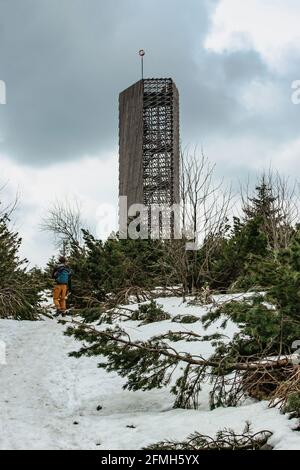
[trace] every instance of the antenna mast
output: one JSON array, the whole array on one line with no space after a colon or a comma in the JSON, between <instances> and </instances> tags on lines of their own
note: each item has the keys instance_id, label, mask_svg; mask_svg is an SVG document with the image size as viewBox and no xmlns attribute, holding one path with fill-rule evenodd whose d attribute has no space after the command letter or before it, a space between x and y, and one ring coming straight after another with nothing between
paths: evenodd
<instances>
[{"instance_id":1,"label":"antenna mast","mask_svg":"<svg viewBox=\"0 0 300 470\"><path fill-rule=\"evenodd\" d=\"M139 55L141 58L141 77L143 80L144 76L144 72L143 61L145 53L146 52L142 49L140 50L139 51Z\"/></svg>"}]
</instances>

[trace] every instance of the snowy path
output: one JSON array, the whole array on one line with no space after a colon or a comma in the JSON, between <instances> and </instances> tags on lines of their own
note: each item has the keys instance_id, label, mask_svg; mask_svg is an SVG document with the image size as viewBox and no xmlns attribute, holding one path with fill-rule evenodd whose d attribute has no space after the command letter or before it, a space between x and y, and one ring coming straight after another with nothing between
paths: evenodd
<instances>
[{"instance_id":1,"label":"snowy path","mask_svg":"<svg viewBox=\"0 0 300 470\"><path fill-rule=\"evenodd\" d=\"M45 448L60 449L97 448L102 442L102 432L106 437L106 445L114 447L127 446L127 439L124 435L124 431L129 434L133 431L125 425L131 425L133 416L150 408L156 410L164 405L165 393L157 392L145 394L141 393L134 394L122 391L122 380L116 375L97 369L97 359L91 358L76 359L68 357L68 352L78 347L78 343L63 335L63 327L53 320L38 322L18 322L10 320L0 320L0 338L7 343L7 365L0 365L0 449L38 449ZM117 426L120 436L116 440L115 431ZM113 424L110 429L108 425L108 416ZM103 406L102 410L97 411L97 405ZM143 394L143 401L137 400Z\"/></svg>"},{"instance_id":2,"label":"snowy path","mask_svg":"<svg viewBox=\"0 0 300 470\"><path fill-rule=\"evenodd\" d=\"M64 445L66 438L69 443L69 447L77 447L76 435L72 427L72 413L76 405L76 384L77 372L76 368L62 357L65 353L64 342L61 333L57 331L57 324L51 321L38 323L5 321L0 325L1 337L7 344L7 365L0 368L1 391L1 447L12 448L38 448L42 446L58 448Z\"/></svg>"},{"instance_id":3,"label":"snowy path","mask_svg":"<svg viewBox=\"0 0 300 470\"><path fill-rule=\"evenodd\" d=\"M211 434L224 427L231 427L240 431L246 420L252 421L254 431L264 429L274 431L272 442L277 449L289 448L300 449L300 433L290 431L295 422L289 421L275 410L267 409L266 403L256 403L236 408L208 411L206 393L204 389L202 404L199 411L187 410L175 410L171 408L173 399L166 390L156 390L149 392L128 392L122 390L123 379L114 374L109 374L96 367L97 358L83 358L77 359L68 357L68 352L79 347L72 339L63 335L63 326L52 320L36 322L19 322L11 320L0 320L0 340L5 341L7 345L7 365L0 365L0 449L126 449L139 448L162 439L182 439L195 430ZM97 411L98 405L103 407Z\"/></svg>"}]
</instances>

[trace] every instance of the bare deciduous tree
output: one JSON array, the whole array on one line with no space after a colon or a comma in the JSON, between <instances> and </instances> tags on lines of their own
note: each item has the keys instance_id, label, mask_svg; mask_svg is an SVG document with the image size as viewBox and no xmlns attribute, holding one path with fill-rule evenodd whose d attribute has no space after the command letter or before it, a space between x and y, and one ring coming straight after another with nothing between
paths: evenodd
<instances>
[{"instance_id":1,"label":"bare deciduous tree","mask_svg":"<svg viewBox=\"0 0 300 470\"><path fill-rule=\"evenodd\" d=\"M6 217L4 218L9 219L12 214L17 208L19 200L19 193L17 192L12 202L7 203L9 204L3 205L1 199L0 202L0 218ZM0 193L4 190L7 185L7 183L6 183L1 186L0 187Z\"/></svg>"},{"instance_id":2,"label":"bare deciduous tree","mask_svg":"<svg viewBox=\"0 0 300 470\"><path fill-rule=\"evenodd\" d=\"M181 206L183 240L171 240L170 243L166 243L169 261L183 285L183 295L196 290L201 276L209 277L209 260L224 229L228 219L228 213L233 199L231 189L225 187L223 181L216 182L214 171L216 165L212 165L202 151L198 156L196 149L192 154L187 151L181 152ZM197 250L205 247L205 256L200 264L197 258Z\"/></svg>"},{"instance_id":3,"label":"bare deciduous tree","mask_svg":"<svg viewBox=\"0 0 300 470\"><path fill-rule=\"evenodd\" d=\"M70 245L72 245L78 248L80 248L82 244L82 229L84 226L84 221L83 221L80 207L77 201L72 205L67 201L65 202L55 202L50 208L47 216L43 220L40 228L53 234L57 246L64 254Z\"/></svg>"}]
</instances>

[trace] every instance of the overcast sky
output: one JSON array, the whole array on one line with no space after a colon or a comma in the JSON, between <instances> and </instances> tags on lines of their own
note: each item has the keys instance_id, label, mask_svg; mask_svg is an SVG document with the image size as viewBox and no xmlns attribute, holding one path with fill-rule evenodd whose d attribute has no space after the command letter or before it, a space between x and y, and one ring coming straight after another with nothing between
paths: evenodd
<instances>
[{"instance_id":1,"label":"overcast sky","mask_svg":"<svg viewBox=\"0 0 300 470\"><path fill-rule=\"evenodd\" d=\"M40 221L52 201L77 198L90 226L99 227L104 208L117 204L118 174L118 93L140 78L139 48L145 48L145 77L172 77L176 82L180 95L181 140L183 145L202 145L208 158L217 164L217 171L228 180L243 179L248 173L254 175L271 164L285 174L300 178L300 106L291 103L291 83L300 78L300 30L299 26L300 4L297 0L0 0L0 79L6 82L7 104L0 106L0 183L6 183L1 199L10 200L17 191L21 199L16 216L16 225L24 239L23 252L33 263L44 264L55 251L51 239L39 229Z\"/></svg>"}]
</instances>

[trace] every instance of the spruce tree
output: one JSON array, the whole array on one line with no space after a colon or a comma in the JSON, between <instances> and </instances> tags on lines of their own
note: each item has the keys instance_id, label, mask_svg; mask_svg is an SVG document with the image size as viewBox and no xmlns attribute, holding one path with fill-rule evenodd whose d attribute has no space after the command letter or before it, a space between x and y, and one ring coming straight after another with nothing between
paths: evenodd
<instances>
[{"instance_id":1,"label":"spruce tree","mask_svg":"<svg viewBox=\"0 0 300 470\"><path fill-rule=\"evenodd\" d=\"M275 257L262 257L257 260L256 269L256 280L262 285L267 283L269 286L265 294L256 294L252 297L238 302L233 300L215 311L210 313L203 319L208 325L225 314L240 326L240 331L235 335L230 347L234 354L244 355L251 354L261 354L265 349L270 354L291 354L293 342L299 339L300 333L300 230L294 236L288 249L281 249Z\"/></svg>"},{"instance_id":2,"label":"spruce tree","mask_svg":"<svg viewBox=\"0 0 300 470\"><path fill-rule=\"evenodd\" d=\"M217 247L212 254L209 261L207 276L207 281L212 289L219 291L226 291L239 280L244 278L248 270L248 266L253 264L256 259L265 258L269 254L267 238L262 229L262 218L257 216L246 222L241 221L238 217L234 217L233 222L233 227L227 236L220 238ZM205 252L206 246L204 245L203 252L205 257ZM198 256L201 256L202 251L201 249ZM248 282L246 288L250 287Z\"/></svg>"},{"instance_id":3,"label":"spruce tree","mask_svg":"<svg viewBox=\"0 0 300 470\"><path fill-rule=\"evenodd\" d=\"M246 223L252 220L259 218L261 221L261 228L267 237L269 245L271 249L278 249L284 247L283 243L286 240L281 240L281 234L291 234L293 230L287 219L287 214L285 214L281 206L284 201L279 200L283 197L272 185L272 181L268 181L265 175L263 174L259 181L259 182L255 189L255 195L248 198L243 208Z\"/></svg>"},{"instance_id":4,"label":"spruce tree","mask_svg":"<svg viewBox=\"0 0 300 470\"><path fill-rule=\"evenodd\" d=\"M1 267L0 274L0 317L3 318L29 319L33 320L37 317L40 305L41 293L43 286L42 274L35 269L28 271L27 267L28 261L19 257L19 252L20 246L22 241L18 234L11 231L8 226L9 222L7 215L3 215L0 219L0 263Z\"/></svg>"},{"instance_id":5,"label":"spruce tree","mask_svg":"<svg viewBox=\"0 0 300 470\"><path fill-rule=\"evenodd\" d=\"M267 183L265 174L263 175L255 189L256 193L254 197L249 197L247 202L243 208L246 218L246 220L250 220L259 217L263 218L267 221L274 217L278 222L282 219L279 213L279 210L276 206L277 197L273 193L273 188Z\"/></svg>"},{"instance_id":6,"label":"spruce tree","mask_svg":"<svg viewBox=\"0 0 300 470\"><path fill-rule=\"evenodd\" d=\"M71 251L67 261L73 271L72 282L72 302L78 308L84 308L94 303L104 302L123 290L134 288L151 289L163 283L163 275L161 265L164 252L162 242L158 240L138 240L111 238L105 241L99 240L86 230L83 230L83 245L79 250L77 246L71 246ZM50 260L46 271L49 278L52 261Z\"/></svg>"}]
</instances>

